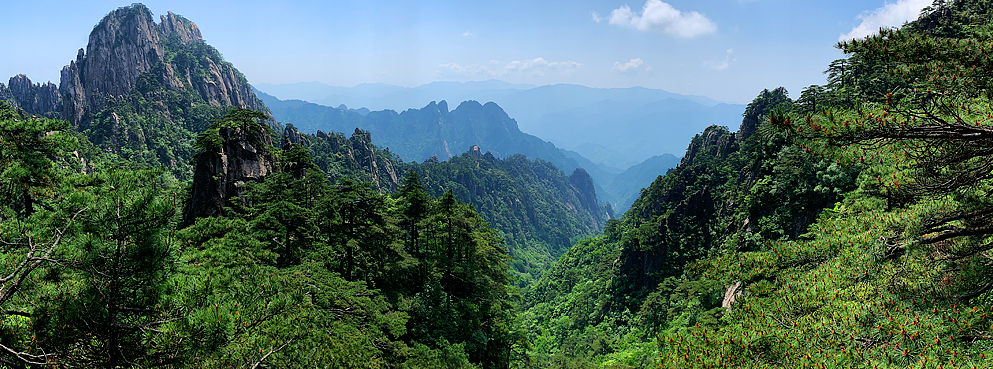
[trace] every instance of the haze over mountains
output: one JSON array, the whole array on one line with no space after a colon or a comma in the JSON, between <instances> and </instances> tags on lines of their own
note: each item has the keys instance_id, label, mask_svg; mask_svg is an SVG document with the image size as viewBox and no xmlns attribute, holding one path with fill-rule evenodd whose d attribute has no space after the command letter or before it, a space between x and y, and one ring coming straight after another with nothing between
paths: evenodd
<instances>
[{"instance_id":1,"label":"haze over mountains","mask_svg":"<svg viewBox=\"0 0 993 369\"><path fill-rule=\"evenodd\" d=\"M435 82L412 88L381 84L363 84L352 87L336 87L314 82L278 85L255 84L259 90L283 100L297 99L323 105L376 110L390 109L398 111L422 107L433 101L445 100L453 104L468 100L497 103L508 115L516 120L521 130L554 143L557 147L577 152L608 171L618 173L653 156L667 153L681 156L687 143L694 135L710 125L726 125L740 120L744 105L720 103L706 97L680 95L662 90L637 87L627 88L595 88L566 84L535 86L490 80L477 82Z\"/></svg>"},{"instance_id":2,"label":"haze over mountains","mask_svg":"<svg viewBox=\"0 0 993 369\"><path fill-rule=\"evenodd\" d=\"M142 3L112 10L92 30L85 49L67 49L59 85L35 83L21 73L0 84L0 235L0 367L167 368L279 368L622 369L645 368L988 368L993 348L993 112L989 96L993 66L993 3L989 0L937 0L917 20L874 36L835 44L847 57L829 64L828 84L805 87L794 100L785 87L761 90L737 119L706 127L690 139L683 155L657 154L635 165L624 145L646 147L649 154L693 125L722 118L722 105L681 98L655 99L642 89L603 90L564 85L532 87L487 82L447 86L467 94L503 90L506 104L528 106L564 146L569 135L584 141L567 150L522 129L515 114L480 96L445 97L444 83L430 101L392 110L278 99L259 90L202 37L198 25L172 12L157 18ZM669 4L648 0L638 19L654 19ZM634 16L627 4L611 13L610 24ZM42 57L22 52L13 56L34 61Z\"/></svg>"},{"instance_id":3,"label":"haze over mountains","mask_svg":"<svg viewBox=\"0 0 993 369\"><path fill-rule=\"evenodd\" d=\"M552 143L520 130L515 120L494 102L482 103L472 100L463 101L453 110L446 101L432 101L422 108L409 108L399 113L393 110L368 111L368 109L350 109L343 105L332 107L296 100L281 100L256 89L256 93L279 122L291 124L302 132L313 134L324 132L345 132L357 128L369 131L375 144L387 148L404 160L414 162L447 160L476 145L499 158L506 158L517 154L550 162L565 173L570 173L578 168L584 168L593 179L599 202L612 204L612 209L619 214L626 210L640 190L678 163L678 159L671 154L664 154L665 160L658 160L659 155L624 171L591 161L577 152L561 149ZM611 159L619 155L599 157Z\"/></svg>"}]
</instances>

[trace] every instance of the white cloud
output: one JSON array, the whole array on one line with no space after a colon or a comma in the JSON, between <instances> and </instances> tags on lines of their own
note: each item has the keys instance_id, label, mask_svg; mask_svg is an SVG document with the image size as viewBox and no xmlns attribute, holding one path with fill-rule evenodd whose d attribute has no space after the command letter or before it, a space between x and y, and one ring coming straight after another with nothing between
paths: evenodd
<instances>
[{"instance_id":1,"label":"white cloud","mask_svg":"<svg viewBox=\"0 0 993 369\"><path fill-rule=\"evenodd\" d=\"M601 16L596 12L595 11L591 11L591 16L592 20L596 23L600 23L602 20Z\"/></svg>"},{"instance_id":2,"label":"white cloud","mask_svg":"<svg viewBox=\"0 0 993 369\"><path fill-rule=\"evenodd\" d=\"M848 41L854 39L862 38L877 33L880 28L895 27L902 26L905 22L916 19L925 7L932 5L932 0L899 0L894 3L890 3L871 11L864 12L857 17L863 22L855 27L848 33L840 36L838 41Z\"/></svg>"},{"instance_id":3,"label":"white cloud","mask_svg":"<svg viewBox=\"0 0 993 369\"><path fill-rule=\"evenodd\" d=\"M729 68L731 64L735 59L733 57L733 49L726 49L726 57L723 61L719 62L709 61L705 61L704 64L706 67L715 70L725 70Z\"/></svg>"},{"instance_id":4,"label":"white cloud","mask_svg":"<svg viewBox=\"0 0 993 369\"><path fill-rule=\"evenodd\" d=\"M457 63L448 63L439 65L438 74L443 77L468 76L497 76L499 73L484 65L474 64L463 66Z\"/></svg>"},{"instance_id":5,"label":"white cloud","mask_svg":"<svg viewBox=\"0 0 993 369\"><path fill-rule=\"evenodd\" d=\"M637 73L640 67L644 65L644 61L639 58L635 58L623 64L620 62L615 62L611 70L624 74L633 74ZM647 67L646 71L651 69L651 67Z\"/></svg>"},{"instance_id":6,"label":"white cloud","mask_svg":"<svg viewBox=\"0 0 993 369\"><path fill-rule=\"evenodd\" d=\"M467 31L463 33L462 36L466 37L470 37L475 35L472 32L468 31Z\"/></svg>"},{"instance_id":7,"label":"white cloud","mask_svg":"<svg viewBox=\"0 0 993 369\"><path fill-rule=\"evenodd\" d=\"M574 61L548 61L540 57L532 60L511 61L502 67L492 68L486 65L472 64L464 66L458 63L454 63L440 64L438 72L441 77L470 76L483 76L494 77L501 76L512 73L523 74L528 74L532 76L543 76L547 73L560 73L568 76L578 69L582 68L582 64ZM489 64L501 64L495 60L491 60Z\"/></svg>"},{"instance_id":8,"label":"white cloud","mask_svg":"<svg viewBox=\"0 0 993 369\"><path fill-rule=\"evenodd\" d=\"M609 18L609 24L637 29L642 31L646 31L655 28L661 28L663 32L679 37L690 38L713 33L717 31L717 25L703 15L696 11L688 12L683 12L673 8L670 4L657 0L647 0L640 14L635 14L627 4L611 11Z\"/></svg>"},{"instance_id":9,"label":"white cloud","mask_svg":"<svg viewBox=\"0 0 993 369\"><path fill-rule=\"evenodd\" d=\"M582 67L582 64L574 61L554 62L550 62L540 57L532 60L512 61L503 68L508 71L521 72L527 72L534 76L544 76L546 71L557 71L566 75L570 75L576 70Z\"/></svg>"}]
</instances>

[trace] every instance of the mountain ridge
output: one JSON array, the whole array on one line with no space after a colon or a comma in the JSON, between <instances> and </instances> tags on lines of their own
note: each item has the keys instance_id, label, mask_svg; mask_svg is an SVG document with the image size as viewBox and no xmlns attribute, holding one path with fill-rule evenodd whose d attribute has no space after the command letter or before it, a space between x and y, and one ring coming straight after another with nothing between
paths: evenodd
<instances>
[{"instance_id":1,"label":"mountain ridge","mask_svg":"<svg viewBox=\"0 0 993 369\"><path fill-rule=\"evenodd\" d=\"M745 105L723 103L701 96L680 95L663 90L640 87L618 88L595 88L572 84L559 84L539 86L516 85L496 80L479 82L435 82L415 87L404 87L382 84L366 84L353 87L332 87L315 82L284 85L260 84L256 87L278 98L292 98L328 106L364 107L373 110L391 109L397 111L426 105L430 101L494 101L518 121L521 130L551 142L562 148L572 148L588 142L600 145L622 154L627 160L616 162L592 160L596 163L622 170L656 155L681 152L693 135L708 126L738 120ZM641 135L631 133L648 128L651 134ZM642 137L654 137L654 141L643 141Z\"/></svg>"}]
</instances>

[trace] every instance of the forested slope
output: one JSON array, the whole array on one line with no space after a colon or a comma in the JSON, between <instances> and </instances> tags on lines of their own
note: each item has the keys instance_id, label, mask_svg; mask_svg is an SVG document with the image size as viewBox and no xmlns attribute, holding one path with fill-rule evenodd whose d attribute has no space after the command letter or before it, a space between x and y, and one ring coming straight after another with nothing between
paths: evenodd
<instances>
[{"instance_id":1,"label":"forested slope","mask_svg":"<svg viewBox=\"0 0 993 369\"><path fill-rule=\"evenodd\" d=\"M794 102L783 89L763 92L748 108L737 134L714 126L693 140L679 168L656 181L619 221L609 224L603 235L578 243L526 293L524 316L533 367L787 367L791 368L908 367L988 367L991 351L991 286L989 181L993 174L990 158L989 50L993 49L988 1L947 1L926 10L920 19L899 30L885 30L873 37L839 44L847 57L830 65L828 85L807 87Z\"/></svg>"},{"instance_id":2,"label":"forested slope","mask_svg":"<svg viewBox=\"0 0 993 369\"><path fill-rule=\"evenodd\" d=\"M599 205L592 178L583 169L576 169L568 176L551 163L539 159L531 160L520 154L501 159L488 152L482 153L477 145L469 151L446 161L429 160L422 163L404 162L389 150L373 146L370 132L356 129L349 138L335 132L312 135L297 132L291 124L284 132L284 145L297 142L309 150L317 166L333 180L348 179L372 183L372 187L383 193L395 191L402 183L404 178L414 174L432 196L440 196L450 191L455 198L473 205L483 218L496 230L511 254L512 275L520 286L530 284L577 240L600 232L609 217L606 209Z\"/></svg>"},{"instance_id":3,"label":"forested slope","mask_svg":"<svg viewBox=\"0 0 993 369\"><path fill-rule=\"evenodd\" d=\"M366 184L344 179L331 184L303 147L290 143L282 149L271 146L265 113L235 109L206 129L196 140L195 175L190 187L177 183L162 170L131 170L96 164L85 171L81 161L101 161L101 156L81 158L73 153L87 142L64 121L24 116L0 101L0 177L2 181L0 223L4 244L0 301L3 311L0 361L9 366L102 367L446 367L506 367L516 338L513 333L515 289L509 285L506 249L472 206L456 200L450 193L432 198L412 176L392 195L379 194Z\"/></svg>"}]
</instances>

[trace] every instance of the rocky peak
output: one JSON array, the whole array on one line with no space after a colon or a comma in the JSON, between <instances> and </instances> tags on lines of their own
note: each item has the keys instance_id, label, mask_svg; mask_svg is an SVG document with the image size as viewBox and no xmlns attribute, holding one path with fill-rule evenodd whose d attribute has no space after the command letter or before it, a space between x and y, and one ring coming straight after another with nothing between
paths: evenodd
<instances>
[{"instance_id":1,"label":"rocky peak","mask_svg":"<svg viewBox=\"0 0 993 369\"><path fill-rule=\"evenodd\" d=\"M352 151L350 156L354 158L355 162L370 175L373 183L382 190L395 188L399 181L396 169L391 161L387 160L379 160L376 155L375 146L372 144L371 133L360 129L356 128L350 139Z\"/></svg>"},{"instance_id":2,"label":"rocky peak","mask_svg":"<svg viewBox=\"0 0 993 369\"><path fill-rule=\"evenodd\" d=\"M164 52L159 33L150 12L144 5L137 4L120 8L106 15L91 32L85 52L80 48L77 58L62 70L60 89L66 102L63 112L64 117L76 124L87 110L97 111L104 107L106 98L115 98L120 97L132 91L140 74L150 70L153 64L163 59Z\"/></svg>"},{"instance_id":3,"label":"rocky peak","mask_svg":"<svg viewBox=\"0 0 993 369\"><path fill-rule=\"evenodd\" d=\"M468 152L470 156L475 157L482 157L483 155L478 145L474 145L470 147L469 152Z\"/></svg>"},{"instance_id":4,"label":"rocky peak","mask_svg":"<svg viewBox=\"0 0 993 369\"><path fill-rule=\"evenodd\" d=\"M717 126L708 126L703 133L697 135L691 142L685 155L680 162L680 166L687 167L692 166L696 156L700 154L710 155L714 155L720 158L725 158L737 149L738 141L735 140L735 134L728 132L725 128Z\"/></svg>"},{"instance_id":5,"label":"rocky peak","mask_svg":"<svg viewBox=\"0 0 993 369\"><path fill-rule=\"evenodd\" d=\"M598 215L602 215L602 212L598 203L596 193L594 182L591 176L582 168L578 168L573 171L569 178L569 181L572 186L578 190L577 196L579 199L583 207L590 211L591 214Z\"/></svg>"},{"instance_id":6,"label":"rocky peak","mask_svg":"<svg viewBox=\"0 0 993 369\"><path fill-rule=\"evenodd\" d=\"M287 124L284 129L283 134L283 142L282 144L284 149L288 147L290 143L291 144L295 144L302 145L306 146L307 142L306 138L291 124ZM318 138L322 132L319 131ZM327 138L326 133L323 138Z\"/></svg>"},{"instance_id":7,"label":"rocky peak","mask_svg":"<svg viewBox=\"0 0 993 369\"><path fill-rule=\"evenodd\" d=\"M752 136L757 130L759 126L768 115L770 111L783 104L789 104L791 101L788 96L788 91L783 87L779 87L771 91L763 90L746 108L738 133L738 140L743 141Z\"/></svg>"},{"instance_id":8,"label":"rocky peak","mask_svg":"<svg viewBox=\"0 0 993 369\"><path fill-rule=\"evenodd\" d=\"M203 50L190 45L204 43L200 31L194 23L171 12L160 17L160 23L156 24L149 9L140 3L115 10L105 16L91 32L85 51L80 49L75 59L62 69L59 90L64 102L62 112L63 118L78 126L90 116L104 108L111 101L123 99L134 92L140 77L146 73L153 73L152 80L159 81L170 90L191 89L211 106L232 106L262 111L266 110L251 90L247 82L231 65L222 61L219 53L201 53L192 56L202 59L179 65L174 62L164 63L164 55L172 48Z\"/></svg>"},{"instance_id":9,"label":"rocky peak","mask_svg":"<svg viewBox=\"0 0 993 369\"><path fill-rule=\"evenodd\" d=\"M184 44L192 42L203 42L203 40L199 28L193 23L181 16L178 16L170 11L165 15L161 15L159 25L161 32L166 35L171 35L175 34L180 42Z\"/></svg>"},{"instance_id":10,"label":"rocky peak","mask_svg":"<svg viewBox=\"0 0 993 369\"><path fill-rule=\"evenodd\" d=\"M44 84L34 83L25 75L17 75L9 79L9 83L8 98L12 105L22 109L29 114L36 115L53 116L58 114L58 111L61 107L61 98L57 88L53 83L49 82ZM3 99L3 94L0 90L0 99Z\"/></svg>"},{"instance_id":11,"label":"rocky peak","mask_svg":"<svg viewBox=\"0 0 993 369\"><path fill-rule=\"evenodd\" d=\"M195 157L195 167L192 188L191 201L185 215L186 222L192 222L195 218L221 216L225 215L225 208L234 205L229 202L232 198L241 196L245 189L245 183L262 181L266 176L276 170L273 154L269 150L272 145L271 136L263 125L250 125L221 127L217 131L221 144L216 147L208 148Z\"/></svg>"}]
</instances>

